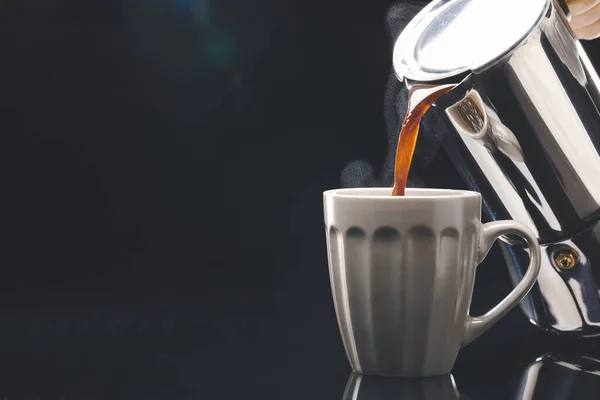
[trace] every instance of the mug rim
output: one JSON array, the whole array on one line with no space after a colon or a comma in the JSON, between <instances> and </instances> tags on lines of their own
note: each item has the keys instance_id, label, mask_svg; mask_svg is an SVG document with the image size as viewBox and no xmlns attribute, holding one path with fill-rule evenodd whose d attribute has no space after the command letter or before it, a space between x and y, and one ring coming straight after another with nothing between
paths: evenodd
<instances>
[{"instance_id":1,"label":"mug rim","mask_svg":"<svg viewBox=\"0 0 600 400\"><path fill-rule=\"evenodd\" d=\"M392 187L361 187L359 188L344 188L332 189L324 191L323 195L329 197L360 199L378 199L388 201L401 201L435 199L439 200L448 199L479 197L482 195L478 192L467 190L435 188L406 188L405 196L391 196Z\"/></svg>"}]
</instances>

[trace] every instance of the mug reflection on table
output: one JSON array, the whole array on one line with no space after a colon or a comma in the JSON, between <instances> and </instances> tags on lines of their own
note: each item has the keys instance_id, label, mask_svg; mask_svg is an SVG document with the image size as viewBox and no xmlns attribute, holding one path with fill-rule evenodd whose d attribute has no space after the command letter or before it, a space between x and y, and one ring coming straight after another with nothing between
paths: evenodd
<instances>
[{"instance_id":1,"label":"mug reflection on table","mask_svg":"<svg viewBox=\"0 0 600 400\"><path fill-rule=\"evenodd\" d=\"M399 400L403 399L418 400L453 400L466 399L461 396L455 384L453 376L449 374L434 377L424 378L386 378L382 377L366 376L353 372L350 376L343 395L343 400Z\"/></svg>"}]
</instances>

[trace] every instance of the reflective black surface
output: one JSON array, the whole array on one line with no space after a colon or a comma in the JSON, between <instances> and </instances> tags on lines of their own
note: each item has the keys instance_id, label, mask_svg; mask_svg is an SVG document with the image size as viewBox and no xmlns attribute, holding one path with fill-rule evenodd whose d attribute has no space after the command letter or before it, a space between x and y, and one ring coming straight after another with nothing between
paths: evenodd
<instances>
[{"instance_id":1,"label":"reflective black surface","mask_svg":"<svg viewBox=\"0 0 600 400\"><path fill-rule=\"evenodd\" d=\"M386 36L386 13L391 1L330 1L318 5L304 1L136 1L8 1L0 3L0 183L0 232L0 395L7 399L186 399L191 398L342 399L351 372L340 339L330 292L323 226L321 191L341 185L342 170L351 160L364 159L379 168L388 153L383 99L391 66L391 44ZM523 370L543 353L566 350L597 356L594 342L568 343L546 336L534 329L517 309L460 354L453 373L459 393L473 399L514 399ZM482 313L502 299L512 285L497 247L478 269L472 313ZM460 187L460 179L450 174L442 156L429 164L427 175L437 186Z\"/></svg>"},{"instance_id":2,"label":"reflective black surface","mask_svg":"<svg viewBox=\"0 0 600 400\"><path fill-rule=\"evenodd\" d=\"M552 341L528 334L508 344L500 345L485 336L462 351L452 374L456 389L443 377L423 381L365 377L356 389L333 318L322 318L326 313L313 310L269 317L256 312L241 316L242 307L229 314L206 305L196 304L188 299L181 298L161 305L122 305L55 310L43 308L43 316L26 314L4 318L0 341L2 356L0 363L0 387L5 398L34 398L45 399L68 398L86 399L165 398L173 399L258 397L271 399L346 399L350 385L362 400L452 398L457 391L463 399L593 399L600 395L600 379L597 362L590 359L600 354L593 342L586 345ZM536 393L532 398L522 393ZM552 355L539 359L549 351Z\"/></svg>"},{"instance_id":3,"label":"reflective black surface","mask_svg":"<svg viewBox=\"0 0 600 400\"><path fill-rule=\"evenodd\" d=\"M520 399L590 399L597 398L600 388L600 360L585 354L569 354L549 353L540 357L528 366L522 375L515 398Z\"/></svg>"}]
</instances>

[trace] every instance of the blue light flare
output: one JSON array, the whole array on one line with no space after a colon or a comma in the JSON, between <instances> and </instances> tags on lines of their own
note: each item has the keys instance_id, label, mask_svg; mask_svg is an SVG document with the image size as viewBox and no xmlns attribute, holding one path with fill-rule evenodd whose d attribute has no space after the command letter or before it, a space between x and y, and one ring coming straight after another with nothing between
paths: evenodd
<instances>
[{"instance_id":1,"label":"blue light flare","mask_svg":"<svg viewBox=\"0 0 600 400\"><path fill-rule=\"evenodd\" d=\"M204 39L204 53L206 60L211 66L219 68L226 68L232 66L235 60L237 52L235 37L228 31L221 30L223 31L214 31L207 34Z\"/></svg>"},{"instance_id":2,"label":"blue light flare","mask_svg":"<svg viewBox=\"0 0 600 400\"><path fill-rule=\"evenodd\" d=\"M182 10L186 12L191 14L194 20L200 27L205 28L209 28L212 26L213 8L213 0L175 0L178 7Z\"/></svg>"},{"instance_id":3,"label":"blue light flare","mask_svg":"<svg viewBox=\"0 0 600 400\"><path fill-rule=\"evenodd\" d=\"M216 22L216 18L215 14L216 10L214 0L175 0L178 8L191 17L194 22L200 30L202 38L202 51L206 62L212 67L220 69L226 69L233 66L237 55L237 41L232 32L221 27Z\"/></svg>"}]
</instances>

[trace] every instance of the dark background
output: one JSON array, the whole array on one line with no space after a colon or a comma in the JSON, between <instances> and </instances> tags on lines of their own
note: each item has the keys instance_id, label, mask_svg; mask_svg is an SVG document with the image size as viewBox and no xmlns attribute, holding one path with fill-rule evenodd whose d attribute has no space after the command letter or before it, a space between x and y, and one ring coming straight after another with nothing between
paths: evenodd
<instances>
[{"instance_id":1,"label":"dark background","mask_svg":"<svg viewBox=\"0 0 600 400\"><path fill-rule=\"evenodd\" d=\"M327 2L317 7L307 2L202 0L122 1L28 1L2 11L1 115L2 133L3 228L5 232L0 280L2 292L22 297L14 306L34 305L40 292L52 293L46 304L64 299L64 307L74 305L70 293L81 302L116 299L132 290L146 290L157 296L181 296L186 292L202 301L255 302L265 298L265 310L276 307L267 297L289 286L324 294L328 289L321 198L322 190L339 186L343 165L358 158L380 163L387 151L383 115L383 94L390 67L390 44L385 36L384 17L388 2L354 3ZM301 269L290 266L307 260Z\"/></svg>"},{"instance_id":2,"label":"dark background","mask_svg":"<svg viewBox=\"0 0 600 400\"><path fill-rule=\"evenodd\" d=\"M357 158L379 167L388 152L383 109L384 92L391 66L391 42L385 32L385 14L391 1L163 0L31 0L3 2L0 8L0 169L3 240L0 254L0 386L8 393L26 394L103 393L144 393L183 393L197 395L219 389L222 397L245 390L269 396L340 398L350 370L341 345L329 287L321 201L321 191L340 186L343 167ZM461 356L458 366L481 361L491 355L501 365L518 365L503 375L509 377L547 348L517 309ZM508 275L495 250L481 268L472 311L484 312L510 289ZM317 397L312 391L315 383L336 382ZM481 387L497 378L478 367ZM448 175L448 186L461 185L455 176ZM595 58L596 43L585 44Z\"/></svg>"}]
</instances>

